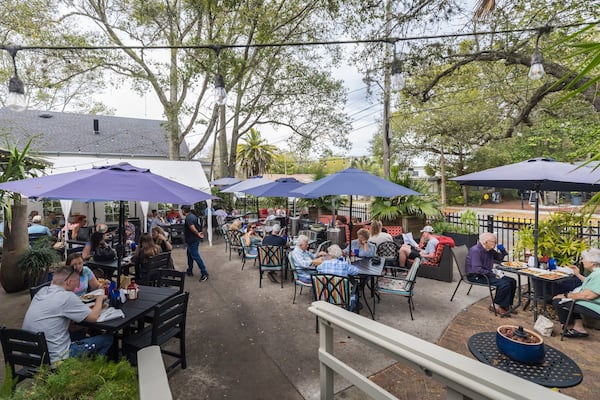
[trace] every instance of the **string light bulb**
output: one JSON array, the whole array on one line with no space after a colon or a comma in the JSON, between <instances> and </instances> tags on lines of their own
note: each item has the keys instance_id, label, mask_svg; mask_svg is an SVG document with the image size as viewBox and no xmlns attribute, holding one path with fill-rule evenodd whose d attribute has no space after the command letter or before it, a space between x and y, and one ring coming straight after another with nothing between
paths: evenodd
<instances>
[{"instance_id":1,"label":"string light bulb","mask_svg":"<svg viewBox=\"0 0 600 400\"><path fill-rule=\"evenodd\" d=\"M402 69L402 62L394 53L394 58L391 65L391 72L392 86L394 90L399 91L405 88L405 80Z\"/></svg>"},{"instance_id":2,"label":"string light bulb","mask_svg":"<svg viewBox=\"0 0 600 400\"><path fill-rule=\"evenodd\" d=\"M216 73L214 80L214 101L217 106L222 106L226 104L227 98L227 93L225 89L225 85L223 76L219 73Z\"/></svg>"},{"instance_id":3,"label":"string light bulb","mask_svg":"<svg viewBox=\"0 0 600 400\"><path fill-rule=\"evenodd\" d=\"M529 79L534 80L538 80L543 77L545 73L543 65L543 57L541 53L537 47L531 58L531 64L528 75Z\"/></svg>"},{"instance_id":4,"label":"string light bulb","mask_svg":"<svg viewBox=\"0 0 600 400\"><path fill-rule=\"evenodd\" d=\"M10 54L12 59L14 71L14 76L10 79L9 84L9 92L7 100L7 104L8 108L15 112L21 112L26 110L27 106L25 95L25 90L24 85L18 75L16 63L16 55L18 51L18 48L11 46L5 48Z\"/></svg>"}]
</instances>

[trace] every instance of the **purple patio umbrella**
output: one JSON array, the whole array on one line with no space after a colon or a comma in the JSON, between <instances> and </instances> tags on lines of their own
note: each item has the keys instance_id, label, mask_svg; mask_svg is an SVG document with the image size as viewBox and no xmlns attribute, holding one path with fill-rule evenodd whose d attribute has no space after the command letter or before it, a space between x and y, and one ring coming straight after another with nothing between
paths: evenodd
<instances>
[{"instance_id":1,"label":"purple patio umbrella","mask_svg":"<svg viewBox=\"0 0 600 400\"><path fill-rule=\"evenodd\" d=\"M356 195L386 197L393 197L407 195L422 195L417 192L359 169L353 168L348 168L313 182L309 183L294 191L296 197L314 198L331 195L350 195L350 221L352 218L352 196ZM335 209L333 212L333 218L335 218Z\"/></svg>"},{"instance_id":2,"label":"purple patio umbrella","mask_svg":"<svg viewBox=\"0 0 600 400\"><path fill-rule=\"evenodd\" d=\"M238 178L232 177L226 177L211 181L210 184L213 186L230 186L238 183L242 181L243 180Z\"/></svg>"},{"instance_id":3,"label":"purple patio umbrella","mask_svg":"<svg viewBox=\"0 0 600 400\"><path fill-rule=\"evenodd\" d=\"M539 205L538 200L542 191L572 191L593 192L600 191L600 169L556 161L551 158L535 158L516 163L489 169L456 177L450 179L463 185L508 188L535 191L534 256L537 264L538 248L538 239Z\"/></svg>"},{"instance_id":4,"label":"purple patio umbrella","mask_svg":"<svg viewBox=\"0 0 600 400\"><path fill-rule=\"evenodd\" d=\"M95 167L88 169L53 175L7 182L0 184L0 190L15 192L32 199L58 199L73 200L85 202L104 201L120 201L119 230L119 238L120 248L117 252L118 258L117 271L119 285L121 270L121 262L123 254L124 201L146 201L183 204L192 204L217 197L155 174L151 173L149 169L139 168L124 162L115 165Z\"/></svg>"},{"instance_id":5,"label":"purple patio umbrella","mask_svg":"<svg viewBox=\"0 0 600 400\"><path fill-rule=\"evenodd\" d=\"M305 184L292 177L287 177L283 178L280 178L272 182L262 185L243 190L243 192L259 197L298 197L297 193L290 193L296 190L305 185Z\"/></svg>"}]
</instances>

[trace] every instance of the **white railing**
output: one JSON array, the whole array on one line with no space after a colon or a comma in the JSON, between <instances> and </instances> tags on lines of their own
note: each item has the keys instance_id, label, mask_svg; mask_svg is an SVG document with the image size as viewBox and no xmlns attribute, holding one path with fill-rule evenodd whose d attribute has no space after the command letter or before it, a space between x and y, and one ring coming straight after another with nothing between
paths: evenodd
<instances>
[{"instance_id":1,"label":"white railing","mask_svg":"<svg viewBox=\"0 0 600 400\"><path fill-rule=\"evenodd\" d=\"M308 310L319 318L320 334L320 344L319 351L321 400L334 400L334 372L342 376L373 399L397 399L394 396L345 363L335 357L333 347L334 329L339 329L379 351L445 385L447 389L447 398L452 400L465 399L523 400L536 399L554 400L573 398L520 378L454 352L359 315L347 311L323 301L312 302Z\"/></svg>"}]
</instances>

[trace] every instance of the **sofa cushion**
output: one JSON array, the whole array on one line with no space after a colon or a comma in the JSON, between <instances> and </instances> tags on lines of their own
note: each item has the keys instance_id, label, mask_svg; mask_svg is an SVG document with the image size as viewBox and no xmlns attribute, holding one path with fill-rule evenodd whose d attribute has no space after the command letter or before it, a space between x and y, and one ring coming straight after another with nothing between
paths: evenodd
<instances>
[{"instance_id":1,"label":"sofa cushion","mask_svg":"<svg viewBox=\"0 0 600 400\"><path fill-rule=\"evenodd\" d=\"M439 241L436 247L434 257L429 258L422 261L420 265L434 266L438 266L440 262L444 250L444 246L447 245L450 247L454 247L455 245L454 240L449 237L440 235L436 237Z\"/></svg>"}]
</instances>

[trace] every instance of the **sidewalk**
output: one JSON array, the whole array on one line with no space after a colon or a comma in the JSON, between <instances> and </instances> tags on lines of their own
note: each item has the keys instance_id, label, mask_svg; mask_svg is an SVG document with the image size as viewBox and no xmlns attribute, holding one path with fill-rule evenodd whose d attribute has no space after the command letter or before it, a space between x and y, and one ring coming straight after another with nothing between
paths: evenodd
<instances>
[{"instance_id":1,"label":"sidewalk","mask_svg":"<svg viewBox=\"0 0 600 400\"><path fill-rule=\"evenodd\" d=\"M315 317L306 310L312 300L312 293L305 290L292 306L293 285L285 281L284 288L264 278L262 290L258 286L258 271L249 261L242 272L240 258L234 253L230 262L225 252L223 240L216 238L214 245L202 244L200 250L210 272L210 280L198 283L198 269L193 278L186 279L186 290L190 292L187 331L188 369L176 369L169 380L175 399L319 399L319 367L317 355L319 337L315 332ZM456 283L449 283L420 278L416 286L414 321L410 320L406 298L385 294L377 308L376 320L431 342L436 342L456 315L471 304L486 295L484 288L474 288L470 296L459 296L450 304L449 299ZM336 353L346 362L369 377L393 365L393 360L381 354L374 354L363 344L342 334L335 343ZM0 290L0 305L1 325L20 326L29 301L29 293L7 294ZM337 377L335 389L341 399L364 399L365 395L352 389L344 391L351 384ZM176 247L173 253L177 269L185 270L185 249ZM417 390L412 398L419 398Z\"/></svg>"}]
</instances>

